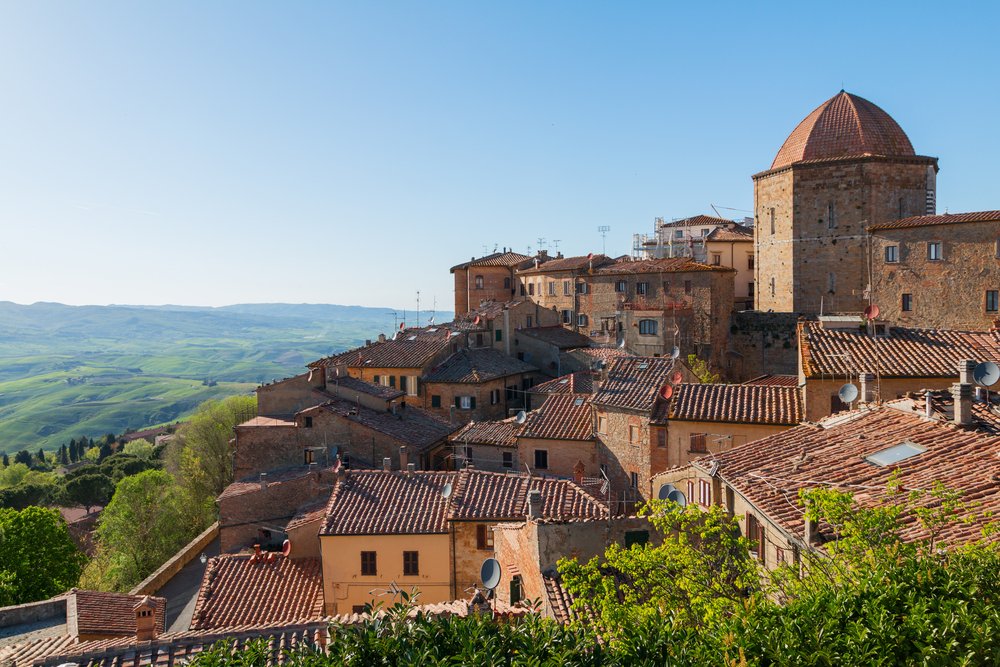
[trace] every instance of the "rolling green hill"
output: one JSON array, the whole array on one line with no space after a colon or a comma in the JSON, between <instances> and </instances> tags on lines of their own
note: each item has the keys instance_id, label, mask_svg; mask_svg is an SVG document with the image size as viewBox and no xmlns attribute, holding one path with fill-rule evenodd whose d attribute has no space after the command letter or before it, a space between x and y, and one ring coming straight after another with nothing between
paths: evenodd
<instances>
[{"instance_id":1,"label":"rolling green hill","mask_svg":"<svg viewBox=\"0 0 1000 667\"><path fill-rule=\"evenodd\" d=\"M252 391L259 383L301 372L309 361L359 344L393 328L391 309L309 304L248 304L214 308L174 306L68 306L46 302L27 306L0 301L0 452L55 447L81 434L92 437L174 421L187 415L203 400ZM438 313L438 322L450 318L451 313Z\"/></svg>"}]
</instances>

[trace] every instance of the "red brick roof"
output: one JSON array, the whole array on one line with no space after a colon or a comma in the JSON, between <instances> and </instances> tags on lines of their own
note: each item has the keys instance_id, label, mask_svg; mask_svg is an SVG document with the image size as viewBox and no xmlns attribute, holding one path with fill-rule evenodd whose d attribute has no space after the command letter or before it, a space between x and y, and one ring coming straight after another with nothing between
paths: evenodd
<instances>
[{"instance_id":1,"label":"red brick roof","mask_svg":"<svg viewBox=\"0 0 1000 667\"><path fill-rule=\"evenodd\" d=\"M552 345L560 349L568 349L586 346L590 344L591 340L586 336L566 328L560 325L526 328L517 331L517 335L525 335Z\"/></svg>"},{"instance_id":2,"label":"red brick roof","mask_svg":"<svg viewBox=\"0 0 1000 667\"><path fill-rule=\"evenodd\" d=\"M553 394L548 397L540 408L529 413L519 437L565 440L594 440L593 417L589 395L567 394Z\"/></svg>"},{"instance_id":3,"label":"red brick roof","mask_svg":"<svg viewBox=\"0 0 1000 667\"><path fill-rule=\"evenodd\" d=\"M663 223L660 228L686 227L691 226L707 226L714 225L718 226L733 225L734 221L732 220L700 214L694 216Z\"/></svg>"},{"instance_id":4,"label":"red brick roof","mask_svg":"<svg viewBox=\"0 0 1000 667\"><path fill-rule=\"evenodd\" d=\"M475 520L492 521L524 519L528 492L537 487L543 494L543 517L567 520L607 517L606 509L597 498L569 480L525 476L464 469L458 472L426 471L347 471L335 488L327 508L327 518L320 535L437 534L447 533L448 520ZM452 494L446 499L442 494L445 484L452 484Z\"/></svg>"},{"instance_id":5,"label":"red brick roof","mask_svg":"<svg viewBox=\"0 0 1000 667\"><path fill-rule=\"evenodd\" d=\"M345 365L351 368L422 368L435 356L449 345L450 330L446 327L433 326L420 328L410 328L400 332L382 342L377 342L309 363L310 368Z\"/></svg>"},{"instance_id":6,"label":"red brick roof","mask_svg":"<svg viewBox=\"0 0 1000 667\"><path fill-rule=\"evenodd\" d=\"M474 258L470 261L452 267L449 272L453 273L459 269L463 269L476 266L489 267L514 267L526 261L532 259L528 256L513 252L505 252L494 253L478 258Z\"/></svg>"},{"instance_id":7,"label":"red brick roof","mask_svg":"<svg viewBox=\"0 0 1000 667\"><path fill-rule=\"evenodd\" d=\"M942 390L909 392L902 398L887 402L886 406L917 414L925 414L927 392L931 395L932 417L944 421L951 421L954 417L954 400L950 390ZM990 392L990 403L978 399L973 402L972 414L976 429L981 433L995 436L1000 435L1000 396Z\"/></svg>"},{"instance_id":8,"label":"red brick roof","mask_svg":"<svg viewBox=\"0 0 1000 667\"><path fill-rule=\"evenodd\" d=\"M567 350L567 353L576 356L582 355L595 360L599 360L607 362L616 358L634 356L633 354L624 349L615 347L580 347Z\"/></svg>"},{"instance_id":9,"label":"red brick roof","mask_svg":"<svg viewBox=\"0 0 1000 667\"><path fill-rule=\"evenodd\" d=\"M218 497L219 501L242 495L259 492L261 488L259 474L235 481L226 487ZM268 472L265 481L268 487L302 479L308 476L311 472L309 466L297 466Z\"/></svg>"},{"instance_id":10,"label":"red brick roof","mask_svg":"<svg viewBox=\"0 0 1000 667\"><path fill-rule=\"evenodd\" d=\"M765 374L744 382L743 384L752 385L776 386L789 387L798 387L798 376L794 375L777 375Z\"/></svg>"},{"instance_id":11,"label":"red brick roof","mask_svg":"<svg viewBox=\"0 0 1000 667\"><path fill-rule=\"evenodd\" d=\"M403 444L422 450L444 439L458 428L433 414L422 409L409 405L404 409L398 407L395 413L371 409L348 400L334 399L310 410L322 409L333 413L347 420L391 437Z\"/></svg>"},{"instance_id":12,"label":"red brick roof","mask_svg":"<svg viewBox=\"0 0 1000 667\"><path fill-rule=\"evenodd\" d=\"M136 620L134 607L145 597L107 592L73 589L67 597L68 611L74 604L76 609L76 635L136 635ZM149 597L155 606L157 627L161 633L165 630L166 599L158 597ZM73 630L71 626L68 631L73 635Z\"/></svg>"},{"instance_id":13,"label":"red brick roof","mask_svg":"<svg viewBox=\"0 0 1000 667\"><path fill-rule=\"evenodd\" d=\"M697 272L708 271L714 271L731 272L736 270L730 267L710 265L699 262L683 257L675 258L651 259L636 260L632 259L625 259L594 270L594 275L618 275Z\"/></svg>"},{"instance_id":14,"label":"red brick roof","mask_svg":"<svg viewBox=\"0 0 1000 667\"><path fill-rule=\"evenodd\" d=\"M885 487L894 471L899 471L899 481L906 490L931 489L936 482L963 493L963 500L982 504L977 511L978 520L948 527L941 537L946 544L980 538L983 513L1000 511L1000 484L995 480L1000 471L1000 439L883 406L877 409L857 411L829 418L819 426L803 425L720 454L695 461L696 467L707 468L717 461L719 476L765 515L793 536L802 537L803 511L797 500L799 489L833 487L854 493L855 500L866 507L885 501ZM884 467L869 462L865 457L905 442L913 443L926 451ZM908 517L904 538L913 539L922 535L913 517ZM830 527L821 525L820 534L829 536Z\"/></svg>"},{"instance_id":15,"label":"red brick roof","mask_svg":"<svg viewBox=\"0 0 1000 667\"><path fill-rule=\"evenodd\" d=\"M561 376L536 385L530 389L530 393L543 394L590 394L593 390L593 373L589 371L580 371Z\"/></svg>"},{"instance_id":16,"label":"red brick roof","mask_svg":"<svg viewBox=\"0 0 1000 667\"><path fill-rule=\"evenodd\" d=\"M790 134L778 152L771 166L772 170L809 160L866 156L870 155L887 156L914 156L915 152L906 134L891 116L870 101L842 91L811 112Z\"/></svg>"},{"instance_id":17,"label":"red brick roof","mask_svg":"<svg viewBox=\"0 0 1000 667\"><path fill-rule=\"evenodd\" d=\"M517 272L522 275L526 274L549 273L560 271L577 271L595 268L615 261L603 254L595 254L591 259L586 256L580 256L550 259L537 267L526 268Z\"/></svg>"},{"instance_id":18,"label":"red brick roof","mask_svg":"<svg viewBox=\"0 0 1000 667\"><path fill-rule=\"evenodd\" d=\"M348 376L341 376L335 378L327 384L342 388L353 392L366 394L389 401L406 395L406 393L396 388L377 384ZM326 397L335 396L330 391L319 391L318 393Z\"/></svg>"},{"instance_id":19,"label":"red brick roof","mask_svg":"<svg viewBox=\"0 0 1000 667\"><path fill-rule=\"evenodd\" d=\"M958 361L965 359L1000 362L1000 334L993 332L972 332L938 329L913 329L892 327L888 336L873 337L857 329L828 329L816 322L802 322L799 326L799 339L805 378L842 377L860 372L878 372L883 377L958 377Z\"/></svg>"},{"instance_id":20,"label":"red brick roof","mask_svg":"<svg viewBox=\"0 0 1000 667\"><path fill-rule=\"evenodd\" d=\"M513 375L537 371L535 367L492 348L481 348L467 349L463 348L454 353L437 366L427 372L421 379L426 383L482 383Z\"/></svg>"},{"instance_id":21,"label":"red brick roof","mask_svg":"<svg viewBox=\"0 0 1000 667\"><path fill-rule=\"evenodd\" d=\"M609 364L607 380L602 383L593 401L595 405L646 411L652 409L659 395L659 390L668 382L674 363L670 358L656 357L623 357L614 360Z\"/></svg>"},{"instance_id":22,"label":"red brick roof","mask_svg":"<svg viewBox=\"0 0 1000 667\"><path fill-rule=\"evenodd\" d=\"M706 238L707 241L734 242L753 242L754 238L753 230L742 226L737 225L732 227L720 227L713 230Z\"/></svg>"},{"instance_id":23,"label":"red brick roof","mask_svg":"<svg viewBox=\"0 0 1000 667\"><path fill-rule=\"evenodd\" d=\"M481 444L506 447L516 447L516 437L522 426L516 423L513 417L504 420L471 422L449 437L449 441L473 444Z\"/></svg>"},{"instance_id":24,"label":"red brick roof","mask_svg":"<svg viewBox=\"0 0 1000 667\"><path fill-rule=\"evenodd\" d=\"M680 384L675 386L669 409L669 420L786 425L798 425L803 417L802 399L798 387L742 384Z\"/></svg>"},{"instance_id":25,"label":"red brick roof","mask_svg":"<svg viewBox=\"0 0 1000 667\"><path fill-rule=\"evenodd\" d=\"M914 216L870 226L868 230L878 230L899 229L930 226L969 223L1000 221L1000 211L992 211L970 212L966 213Z\"/></svg>"},{"instance_id":26,"label":"red brick roof","mask_svg":"<svg viewBox=\"0 0 1000 667\"><path fill-rule=\"evenodd\" d=\"M190 626L192 630L204 630L248 623L258 624L317 620L323 616L322 575L320 558L291 559L279 554L262 554L259 559L254 554L220 555L210 559L204 575Z\"/></svg>"}]
</instances>

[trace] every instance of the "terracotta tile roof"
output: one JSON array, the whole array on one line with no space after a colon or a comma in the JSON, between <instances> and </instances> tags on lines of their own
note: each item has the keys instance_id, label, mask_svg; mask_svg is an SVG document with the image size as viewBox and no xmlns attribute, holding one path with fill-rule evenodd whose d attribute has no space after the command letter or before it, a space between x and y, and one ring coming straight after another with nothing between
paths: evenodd
<instances>
[{"instance_id":1,"label":"terracotta tile roof","mask_svg":"<svg viewBox=\"0 0 1000 667\"><path fill-rule=\"evenodd\" d=\"M470 422L449 437L449 441L455 441L472 444L481 444L505 447L516 447L516 435L521 429L521 425L517 424L513 417L504 420L490 421Z\"/></svg>"},{"instance_id":2,"label":"terracotta tile roof","mask_svg":"<svg viewBox=\"0 0 1000 667\"><path fill-rule=\"evenodd\" d=\"M750 385L778 386L785 387L798 387L798 376L794 375L777 375L765 374L744 382L743 384Z\"/></svg>"},{"instance_id":3,"label":"terracotta tile roof","mask_svg":"<svg viewBox=\"0 0 1000 667\"><path fill-rule=\"evenodd\" d=\"M707 241L734 242L753 242L754 238L754 233L752 229L739 225L731 227L719 227L713 230L706 238Z\"/></svg>"},{"instance_id":4,"label":"terracotta tile roof","mask_svg":"<svg viewBox=\"0 0 1000 667\"><path fill-rule=\"evenodd\" d=\"M592 258L585 255L572 257L558 258L551 259L541 264L537 267L526 268L518 271L519 275L525 275L563 271L576 271L585 270L598 267L613 262L611 258L602 254L594 254Z\"/></svg>"},{"instance_id":5,"label":"terracotta tile roof","mask_svg":"<svg viewBox=\"0 0 1000 667\"><path fill-rule=\"evenodd\" d=\"M942 390L909 392L902 398L887 402L886 406L916 414L925 414L926 408L926 394L930 392L932 414L933 418L946 422L954 419L954 399L949 389ZM972 414L976 430L984 434L995 436L1000 435L1000 396L991 393L989 404L984 400L976 399L973 403Z\"/></svg>"},{"instance_id":6,"label":"terracotta tile roof","mask_svg":"<svg viewBox=\"0 0 1000 667\"><path fill-rule=\"evenodd\" d=\"M593 390L593 373L589 371L578 371L533 386L529 391L536 394L590 394Z\"/></svg>"},{"instance_id":7,"label":"terracotta tile roof","mask_svg":"<svg viewBox=\"0 0 1000 667\"><path fill-rule=\"evenodd\" d=\"M660 228L686 227L693 226L702 226L715 225L720 226L733 225L734 221L732 220L700 214L694 216L663 223Z\"/></svg>"},{"instance_id":8,"label":"terracotta tile roof","mask_svg":"<svg viewBox=\"0 0 1000 667\"><path fill-rule=\"evenodd\" d=\"M233 641L233 650L238 651L252 640L265 639L270 652L266 665L282 665L288 658L289 652L299 646L325 645L327 638L327 621L304 622L260 625L249 624L226 628L190 631L164 634L151 641L136 641L134 637L69 644L51 645L39 648L43 652L29 663L24 659L15 661L12 667L26 667L30 664L49 667L70 663L92 667L149 667L153 666L166 667L185 664L198 654L224 640Z\"/></svg>"},{"instance_id":9,"label":"terracotta tile roof","mask_svg":"<svg viewBox=\"0 0 1000 667\"><path fill-rule=\"evenodd\" d=\"M698 459L694 465L703 469L718 462L718 475L764 514L790 534L802 539L803 515L797 499L800 488L831 487L853 492L856 501L865 506L871 506L884 501L886 484L897 469L900 483L907 490L932 488L936 481L963 493L963 500L980 503L976 521L949 527L941 537L946 544L980 538L983 512L1000 512L1000 484L995 480L1000 471L1000 439L882 405L878 408L838 414L816 425L804 425L747 444L719 455ZM870 462L865 457L906 442L913 443L925 451L883 468ZM913 518L908 516L904 538L918 538L922 531ZM829 537L829 526L819 525L820 535Z\"/></svg>"},{"instance_id":10,"label":"terracotta tile roof","mask_svg":"<svg viewBox=\"0 0 1000 667\"><path fill-rule=\"evenodd\" d=\"M958 361L965 359L1000 362L1000 334L993 332L969 332L939 329L913 329L892 327L888 336L872 337L857 329L826 329L816 322L802 322L799 326L799 337L803 369L807 378L840 377L861 372L874 372L877 366L882 377L958 377Z\"/></svg>"},{"instance_id":11,"label":"terracotta tile roof","mask_svg":"<svg viewBox=\"0 0 1000 667\"><path fill-rule=\"evenodd\" d=\"M406 392L400 390L394 387L385 386L366 381L348 376L341 376L333 379L329 384L353 392L366 394L389 401L406 395ZM318 391L317 393L323 396L332 397L337 396L329 391Z\"/></svg>"},{"instance_id":12,"label":"terracotta tile roof","mask_svg":"<svg viewBox=\"0 0 1000 667\"><path fill-rule=\"evenodd\" d=\"M552 345L560 349L569 349L588 346L591 342L590 338L582 334L578 333L559 325L553 326L524 328L517 331L517 335L525 335Z\"/></svg>"},{"instance_id":13,"label":"terracotta tile roof","mask_svg":"<svg viewBox=\"0 0 1000 667\"><path fill-rule=\"evenodd\" d=\"M320 558L291 559L279 554L264 554L258 557L254 554L223 555L209 559L202 581L190 627L193 630L205 630L249 623L256 624L318 620L323 614L322 574Z\"/></svg>"},{"instance_id":14,"label":"terracotta tile roof","mask_svg":"<svg viewBox=\"0 0 1000 667\"><path fill-rule=\"evenodd\" d=\"M610 363L607 380L601 384L593 401L594 405L645 411L651 410L658 399L660 389L668 382L674 363L670 358L656 357L623 357L615 359Z\"/></svg>"},{"instance_id":15,"label":"terracotta tile roof","mask_svg":"<svg viewBox=\"0 0 1000 667\"><path fill-rule=\"evenodd\" d=\"M403 444L410 446L420 451L439 442L455 431L458 427L422 409L408 405L405 409L397 408L396 413L371 409L348 400L335 399L315 408L332 412L347 420L391 437Z\"/></svg>"},{"instance_id":16,"label":"terracotta tile roof","mask_svg":"<svg viewBox=\"0 0 1000 667\"><path fill-rule=\"evenodd\" d=\"M868 229L872 231L881 230L898 229L942 225L1000 221L1000 211L992 211L970 212L966 213L914 216L870 226Z\"/></svg>"},{"instance_id":17,"label":"terracotta tile roof","mask_svg":"<svg viewBox=\"0 0 1000 667\"><path fill-rule=\"evenodd\" d=\"M239 427L261 427L284 426L295 426L295 421L269 417L257 416L236 426Z\"/></svg>"},{"instance_id":18,"label":"terracotta tile roof","mask_svg":"<svg viewBox=\"0 0 1000 667\"><path fill-rule=\"evenodd\" d=\"M501 316L504 311L512 309L529 302L527 299L521 298L504 302L493 300L487 300L480 302L479 306L471 311L466 315L460 318L464 321L472 321L477 315L484 319L491 320Z\"/></svg>"},{"instance_id":19,"label":"terracotta tile roof","mask_svg":"<svg viewBox=\"0 0 1000 667\"><path fill-rule=\"evenodd\" d=\"M772 170L803 161L873 155L890 156L915 156L915 152L906 134L890 115L866 99L842 91L818 107L802 120L788 137L777 154L771 166Z\"/></svg>"},{"instance_id":20,"label":"terracotta tile roof","mask_svg":"<svg viewBox=\"0 0 1000 667\"><path fill-rule=\"evenodd\" d=\"M51 655L71 650L78 645L75 638L65 633L61 633L55 636L44 636L8 645L0 646L0 667L26 667Z\"/></svg>"},{"instance_id":21,"label":"terracotta tile roof","mask_svg":"<svg viewBox=\"0 0 1000 667\"><path fill-rule=\"evenodd\" d=\"M565 625L579 616L573 606L574 598L564 587L558 573L543 573L542 576L546 597L553 615L554 620Z\"/></svg>"},{"instance_id":22,"label":"terracotta tile roof","mask_svg":"<svg viewBox=\"0 0 1000 667\"><path fill-rule=\"evenodd\" d=\"M676 257L674 258L650 259L634 259L628 258L594 270L594 275L620 275L643 274L699 272L706 271L733 272L735 268L705 264L685 257Z\"/></svg>"},{"instance_id":23,"label":"terracotta tile roof","mask_svg":"<svg viewBox=\"0 0 1000 667\"><path fill-rule=\"evenodd\" d=\"M449 519L498 521L503 520L524 520L527 509L528 494L530 490L540 490L542 495L542 519L577 520L608 517L607 507L597 498L571 480L490 472L466 469L461 472L450 501Z\"/></svg>"},{"instance_id":24,"label":"terracotta tile roof","mask_svg":"<svg viewBox=\"0 0 1000 667\"><path fill-rule=\"evenodd\" d=\"M409 328L399 332L382 342L379 341L310 363L309 368L345 365L351 368L423 368L436 355L442 352L449 344L450 330L442 325L418 328Z\"/></svg>"},{"instance_id":25,"label":"terracotta tile roof","mask_svg":"<svg viewBox=\"0 0 1000 667\"><path fill-rule=\"evenodd\" d=\"M575 356L584 356L595 360L599 360L607 362L613 359L625 357L635 356L625 349L614 347L582 347L568 350L566 352Z\"/></svg>"},{"instance_id":26,"label":"terracotta tile roof","mask_svg":"<svg viewBox=\"0 0 1000 667\"><path fill-rule=\"evenodd\" d=\"M416 605L408 611L407 616L413 618L419 615L438 617L467 617L470 612L470 600L454 600L444 602ZM512 607L498 600L493 599L492 603L494 612L509 617L523 616L533 612L529 608L519 605ZM371 619L371 615L364 613L350 613L329 617L332 624L351 625L366 622ZM377 617L384 616L386 612L382 609L374 615Z\"/></svg>"},{"instance_id":27,"label":"terracotta tile roof","mask_svg":"<svg viewBox=\"0 0 1000 667\"><path fill-rule=\"evenodd\" d=\"M748 384L677 384L669 404L668 420L786 425L797 425L804 419L801 395L797 387Z\"/></svg>"},{"instance_id":28,"label":"terracotta tile roof","mask_svg":"<svg viewBox=\"0 0 1000 667\"><path fill-rule=\"evenodd\" d=\"M542 517L568 520L607 517L607 510L600 500L569 480L535 477L464 469L458 472L444 471L347 471L335 488L327 508L326 523L320 535L435 534L448 533L448 520L472 520L495 521L524 519L529 489L540 489L543 496ZM452 484L452 493L448 499L441 494L445 484Z\"/></svg>"},{"instance_id":29,"label":"terracotta tile roof","mask_svg":"<svg viewBox=\"0 0 1000 667\"><path fill-rule=\"evenodd\" d=\"M76 613L75 634L80 635L102 634L113 635L135 635L136 629L135 606L146 596L140 596L87 590L73 589L67 597L68 632L73 636L74 630L70 612L75 604ZM159 597L149 597L155 605L157 626L162 633L165 629L166 599Z\"/></svg>"},{"instance_id":30,"label":"terracotta tile roof","mask_svg":"<svg viewBox=\"0 0 1000 667\"><path fill-rule=\"evenodd\" d=\"M481 348L467 349L463 348L454 353L437 366L428 371L422 378L423 383L481 383L513 375L537 371L535 367L492 348Z\"/></svg>"},{"instance_id":31,"label":"terracotta tile roof","mask_svg":"<svg viewBox=\"0 0 1000 667\"><path fill-rule=\"evenodd\" d=\"M403 534L438 534L447 532L447 500L441 494L446 483L456 484L458 473L419 471L411 474L401 471L372 471L352 470L346 472L336 485L326 509L326 522L319 534L324 535Z\"/></svg>"},{"instance_id":32,"label":"terracotta tile roof","mask_svg":"<svg viewBox=\"0 0 1000 667\"><path fill-rule=\"evenodd\" d=\"M553 394L548 397L541 407L529 413L520 437L566 440L585 440L590 441L594 439L593 416L589 395L561 394Z\"/></svg>"},{"instance_id":33,"label":"terracotta tile roof","mask_svg":"<svg viewBox=\"0 0 1000 667\"><path fill-rule=\"evenodd\" d=\"M235 481L225 488L217 499L221 501L242 495L259 492L261 487L259 474ZM303 479L310 474L309 466L296 466L268 472L265 481L268 487ZM327 472L334 468L326 468Z\"/></svg>"},{"instance_id":34,"label":"terracotta tile roof","mask_svg":"<svg viewBox=\"0 0 1000 667\"><path fill-rule=\"evenodd\" d=\"M529 256L513 252L504 251L490 254L479 258L474 258L468 262L453 266L450 270L451 273L459 269L463 269L475 266L492 267L515 267L520 264L531 259Z\"/></svg>"},{"instance_id":35,"label":"terracotta tile roof","mask_svg":"<svg viewBox=\"0 0 1000 667\"><path fill-rule=\"evenodd\" d=\"M325 516L328 498L321 498L323 499L311 501L298 508L295 515L288 523L285 528L286 531L291 531L314 522L321 521ZM292 556L296 555L293 551Z\"/></svg>"}]
</instances>

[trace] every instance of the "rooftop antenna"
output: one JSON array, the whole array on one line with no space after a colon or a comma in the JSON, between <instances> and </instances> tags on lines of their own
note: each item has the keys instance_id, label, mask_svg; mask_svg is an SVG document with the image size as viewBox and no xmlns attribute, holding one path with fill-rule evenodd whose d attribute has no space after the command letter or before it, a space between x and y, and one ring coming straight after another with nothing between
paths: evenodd
<instances>
[{"instance_id":1,"label":"rooftop antenna","mask_svg":"<svg viewBox=\"0 0 1000 667\"><path fill-rule=\"evenodd\" d=\"M976 365L973 371L973 378L977 385L984 388L986 393L986 404L988 408L992 405L989 394L989 388L995 385L1000 379L1000 366L993 362L982 362Z\"/></svg>"},{"instance_id":2,"label":"rooftop antenna","mask_svg":"<svg viewBox=\"0 0 1000 667\"><path fill-rule=\"evenodd\" d=\"M543 245L546 245L546 239L542 237L541 237L537 239L537 245L540 253L543 249Z\"/></svg>"},{"instance_id":3,"label":"rooftop antenna","mask_svg":"<svg viewBox=\"0 0 1000 667\"><path fill-rule=\"evenodd\" d=\"M420 326L420 290L416 290L416 318L417 316L416 325L418 329Z\"/></svg>"},{"instance_id":4,"label":"rooftop antenna","mask_svg":"<svg viewBox=\"0 0 1000 667\"><path fill-rule=\"evenodd\" d=\"M877 333L875 326L874 321L880 315L880 309L878 305L871 303L864 310L864 316L871 331L873 337L875 361L875 379L876 403L881 403L881 399L879 345Z\"/></svg>"},{"instance_id":5,"label":"rooftop antenna","mask_svg":"<svg viewBox=\"0 0 1000 667\"><path fill-rule=\"evenodd\" d=\"M551 242L552 245L555 253L558 254L558 248L560 241L560 239L553 239Z\"/></svg>"},{"instance_id":6,"label":"rooftop antenna","mask_svg":"<svg viewBox=\"0 0 1000 667\"><path fill-rule=\"evenodd\" d=\"M611 227L607 225L598 226L597 231L601 234L602 238L602 254L606 255L606 234L610 231Z\"/></svg>"}]
</instances>

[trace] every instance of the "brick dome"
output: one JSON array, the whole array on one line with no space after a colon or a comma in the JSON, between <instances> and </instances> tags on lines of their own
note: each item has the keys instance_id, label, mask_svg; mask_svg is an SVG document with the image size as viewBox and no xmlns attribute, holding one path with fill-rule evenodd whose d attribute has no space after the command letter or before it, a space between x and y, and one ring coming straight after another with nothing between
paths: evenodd
<instances>
[{"instance_id":1,"label":"brick dome","mask_svg":"<svg viewBox=\"0 0 1000 667\"><path fill-rule=\"evenodd\" d=\"M778 152L770 169L778 169L801 161L871 155L894 156L914 156L915 152L909 139L900 126L882 109L868 100L842 91L825 102L809 114L791 133Z\"/></svg>"}]
</instances>

